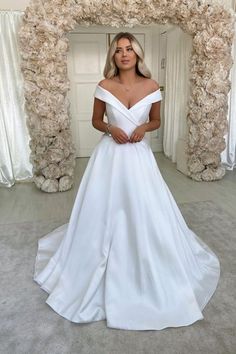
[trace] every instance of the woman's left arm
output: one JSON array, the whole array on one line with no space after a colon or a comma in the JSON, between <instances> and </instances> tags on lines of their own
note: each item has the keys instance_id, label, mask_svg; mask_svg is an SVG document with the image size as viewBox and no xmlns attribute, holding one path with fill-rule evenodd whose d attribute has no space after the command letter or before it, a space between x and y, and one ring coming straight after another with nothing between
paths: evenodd
<instances>
[{"instance_id":1,"label":"woman's left arm","mask_svg":"<svg viewBox=\"0 0 236 354\"><path fill-rule=\"evenodd\" d=\"M130 142L138 142L142 140L146 132L149 132L155 130L159 128L161 123L160 114L160 109L161 103L160 101L158 102L153 103L149 114L149 121L137 127L133 132L130 138Z\"/></svg>"}]
</instances>

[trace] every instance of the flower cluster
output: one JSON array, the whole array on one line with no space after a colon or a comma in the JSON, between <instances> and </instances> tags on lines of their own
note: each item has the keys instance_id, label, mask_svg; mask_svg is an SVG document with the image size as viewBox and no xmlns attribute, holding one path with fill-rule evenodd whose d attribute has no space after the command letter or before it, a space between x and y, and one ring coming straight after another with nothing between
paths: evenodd
<instances>
[{"instance_id":1,"label":"flower cluster","mask_svg":"<svg viewBox=\"0 0 236 354\"><path fill-rule=\"evenodd\" d=\"M75 161L70 126L69 105L67 97L69 86L67 71L68 40L65 35L74 28L76 24L87 25L95 24L112 26L116 27L125 26L131 27L138 24L146 25L153 23L164 24L168 22L179 25L182 29L193 36L193 50L190 63L191 69L191 94L189 102L189 112L187 117L189 130L188 153L188 162L189 176L196 180L203 180L208 181L222 178L225 172L220 163L220 154L225 148L224 136L227 130L227 96L230 89L229 73L232 66L231 48L234 34L234 13L206 0L102 0L32 0L24 15L23 22L19 35L22 58L22 70L25 80L25 87L26 107L29 115L28 126L30 134L31 160L34 170L34 178L36 186L46 192L64 191L70 189L73 183L73 177Z\"/></svg>"}]
</instances>

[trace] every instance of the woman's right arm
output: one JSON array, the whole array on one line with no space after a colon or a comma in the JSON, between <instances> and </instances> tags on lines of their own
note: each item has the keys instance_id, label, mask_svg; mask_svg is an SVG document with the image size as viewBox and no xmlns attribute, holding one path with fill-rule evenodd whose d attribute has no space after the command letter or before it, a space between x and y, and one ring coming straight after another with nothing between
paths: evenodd
<instances>
[{"instance_id":1,"label":"woman's right arm","mask_svg":"<svg viewBox=\"0 0 236 354\"><path fill-rule=\"evenodd\" d=\"M104 102L96 98L94 100L93 112L92 119L92 123L93 127L103 132L110 132L112 136L112 137L118 144L127 143L129 140L129 138L125 132L121 129L115 126L107 125L109 124L103 121L103 120L106 107ZM108 129L109 126L109 131Z\"/></svg>"},{"instance_id":2,"label":"woman's right arm","mask_svg":"<svg viewBox=\"0 0 236 354\"><path fill-rule=\"evenodd\" d=\"M103 132L107 132L107 123L103 121L105 110L105 102L102 101L96 98L94 100L93 112L92 119L92 123L93 127Z\"/></svg>"}]
</instances>

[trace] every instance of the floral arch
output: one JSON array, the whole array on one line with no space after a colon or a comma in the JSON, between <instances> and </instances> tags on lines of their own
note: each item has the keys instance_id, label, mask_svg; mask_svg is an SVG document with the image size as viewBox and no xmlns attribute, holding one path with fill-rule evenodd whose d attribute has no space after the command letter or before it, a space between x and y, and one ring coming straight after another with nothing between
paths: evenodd
<instances>
[{"instance_id":1,"label":"floral arch","mask_svg":"<svg viewBox=\"0 0 236 354\"><path fill-rule=\"evenodd\" d=\"M28 126L30 134L31 162L33 166L34 180L37 187L46 192L64 191L70 189L73 183L74 167L75 163L70 126L69 105L67 94L69 87L69 82L67 72L67 63L68 41L66 34L79 24L88 26L94 24L117 27L122 26L147 25L153 23L164 24L168 22L179 26L193 37L193 50L191 58L191 90L187 117L188 127L188 163L189 176L193 179L199 181L209 181L221 179L224 175L225 171L221 164L220 154L225 148L224 136L227 130L228 94L230 90L229 74L233 63L231 53L234 31L234 13L220 6L204 0L55 0L32 0L24 15L22 26L20 30L20 42L22 58L22 70L25 81L25 88L26 108L28 112Z\"/></svg>"}]
</instances>

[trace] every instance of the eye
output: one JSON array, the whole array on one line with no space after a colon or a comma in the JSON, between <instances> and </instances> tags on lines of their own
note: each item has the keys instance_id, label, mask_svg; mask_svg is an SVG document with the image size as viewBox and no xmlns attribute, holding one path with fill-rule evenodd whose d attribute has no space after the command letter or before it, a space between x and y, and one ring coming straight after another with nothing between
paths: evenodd
<instances>
[{"instance_id":1,"label":"eye","mask_svg":"<svg viewBox=\"0 0 236 354\"><path fill-rule=\"evenodd\" d=\"M133 48L131 47L126 50L128 51L133 51Z\"/></svg>"},{"instance_id":2,"label":"eye","mask_svg":"<svg viewBox=\"0 0 236 354\"><path fill-rule=\"evenodd\" d=\"M116 49L115 53L119 53L121 50L120 49Z\"/></svg>"}]
</instances>

